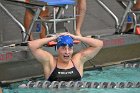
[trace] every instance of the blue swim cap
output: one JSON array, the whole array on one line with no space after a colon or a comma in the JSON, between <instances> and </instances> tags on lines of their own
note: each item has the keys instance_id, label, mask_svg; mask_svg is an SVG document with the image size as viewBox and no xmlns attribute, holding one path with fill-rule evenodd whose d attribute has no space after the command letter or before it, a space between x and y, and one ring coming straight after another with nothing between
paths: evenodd
<instances>
[{"instance_id":1,"label":"blue swim cap","mask_svg":"<svg viewBox=\"0 0 140 93\"><path fill-rule=\"evenodd\" d=\"M58 49L60 46L65 46L72 47L74 43L73 44L73 40L71 36L67 35L61 35L63 36L59 36L57 39L57 45L56 45Z\"/></svg>"}]
</instances>

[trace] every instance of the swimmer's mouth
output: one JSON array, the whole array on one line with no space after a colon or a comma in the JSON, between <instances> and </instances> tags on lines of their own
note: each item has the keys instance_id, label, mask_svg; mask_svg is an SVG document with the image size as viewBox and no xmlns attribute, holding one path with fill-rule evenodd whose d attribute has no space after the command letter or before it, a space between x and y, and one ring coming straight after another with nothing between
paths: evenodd
<instances>
[{"instance_id":1,"label":"swimmer's mouth","mask_svg":"<svg viewBox=\"0 0 140 93\"><path fill-rule=\"evenodd\" d=\"M64 55L64 58L69 58L71 56L67 55Z\"/></svg>"}]
</instances>

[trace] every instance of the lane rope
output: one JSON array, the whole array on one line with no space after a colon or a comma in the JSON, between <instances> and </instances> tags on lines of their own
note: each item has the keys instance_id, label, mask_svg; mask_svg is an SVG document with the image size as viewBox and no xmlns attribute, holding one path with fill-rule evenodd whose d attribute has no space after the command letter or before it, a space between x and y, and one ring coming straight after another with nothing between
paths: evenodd
<instances>
[{"instance_id":1,"label":"lane rope","mask_svg":"<svg viewBox=\"0 0 140 93\"><path fill-rule=\"evenodd\" d=\"M22 84L18 86L21 88L140 88L140 82L92 82L78 81L74 82L76 81L67 81L69 82L63 81L58 82L60 81L52 81L54 82L46 81L39 81L33 82L35 81L30 81L26 84Z\"/></svg>"},{"instance_id":2,"label":"lane rope","mask_svg":"<svg viewBox=\"0 0 140 93\"><path fill-rule=\"evenodd\" d=\"M124 64L124 67L127 68L140 68L140 63L128 63Z\"/></svg>"}]
</instances>

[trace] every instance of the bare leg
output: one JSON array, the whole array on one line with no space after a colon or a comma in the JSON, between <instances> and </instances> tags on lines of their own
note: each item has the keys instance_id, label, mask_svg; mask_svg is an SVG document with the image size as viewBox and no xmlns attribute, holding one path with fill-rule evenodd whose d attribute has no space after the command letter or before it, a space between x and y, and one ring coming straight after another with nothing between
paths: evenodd
<instances>
[{"instance_id":1,"label":"bare leg","mask_svg":"<svg viewBox=\"0 0 140 93\"><path fill-rule=\"evenodd\" d=\"M127 32L131 29L132 23L127 23L126 27L124 31L125 32Z\"/></svg>"},{"instance_id":2,"label":"bare leg","mask_svg":"<svg viewBox=\"0 0 140 93\"><path fill-rule=\"evenodd\" d=\"M32 20L33 16L29 9L26 9L24 19L24 26L26 30L27 31L28 31ZM33 40L32 33L31 34L29 37L29 41L32 40Z\"/></svg>"},{"instance_id":3,"label":"bare leg","mask_svg":"<svg viewBox=\"0 0 140 93\"><path fill-rule=\"evenodd\" d=\"M81 35L81 27L83 23L85 15L86 9L86 0L76 0L78 1L77 4L77 16L78 14L76 22L77 24L75 34L77 35Z\"/></svg>"},{"instance_id":4,"label":"bare leg","mask_svg":"<svg viewBox=\"0 0 140 93\"><path fill-rule=\"evenodd\" d=\"M137 1L133 8L131 9L134 10L140 10L140 0L137 0Z\"/></svg>"},{"instance_id":5,"label":"bare leg","mask_svg":"<svg viewBox=\"0 0 140 93\"><path fill-rule=\"evenodd\" d=\"M24 25L26 30L28 31L33 17L33 15L30 10L31 9L26 9L24 19ZM47 8L45 9L47 10L41 11L40 16L42 18L47 18L49 14L49 12ZM44 26L40 26L43 27L41 29L40 38L45 38L46 36L46 28ZM31 32L29 39L29 40L33 40L33 36Z\"/></svg>"},{"instance_id":6,"label":"bare leg","mask_svg":"<svg viewBox=\"0 0 140 93\"><path fill-rule=\"evenodd\" d=\"M49 16L49 9L46 8L44 11L41 11L40 17L44 19L47 19ZM45 38L46 36L46 29L44 25L42 25L40 36L40 38Z\"/></svg>"}]
</instances>

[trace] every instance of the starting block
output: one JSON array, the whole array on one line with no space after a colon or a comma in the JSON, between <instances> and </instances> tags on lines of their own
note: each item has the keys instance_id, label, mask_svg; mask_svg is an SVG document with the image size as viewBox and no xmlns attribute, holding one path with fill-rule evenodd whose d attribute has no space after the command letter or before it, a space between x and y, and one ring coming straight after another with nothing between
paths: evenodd
<instances>
[{"instance_id":1,"label":"starting block","mask_svg":"<svg viewBox=\"0 0 140 93\"><path fill-rule=\"evenodd\" d=\"M75 1L73 0L36 0L39 2L44 3L44 6L41 8L39 8L37 9L32 22L29 30L28 33L29 34L31 33L31 29L33 28L34 23L39 21L40 22L44 24L45 26L47 35L48 35L50 34L49 25L50 27L49 23L53 25L51 25L52 30L51 28L51 34L56 34L57 32L57 27L56 25L60 23L58 22L64 22L64 23L68 21L73 21L73 27L74 27L73 29L75 32L76 28L76 12ZM51 7L53 8L52 15L50 18L46 19L39 18L39 15L41 11L41 9L45 8L43 7ZM72 16L63 18L61 17L63 12L64 12L68 9L64 9L69 5L71 5L73 9L73 11ZM27 41L29 36L26 36L28 37L24 40ZM56 8L57 6L58 10Z\"/></svg>"},{"instance_id":2,"label":"starting block","mask_svg":"<svg viewBox=\"0 0 140 93\"><path fill-rule=\"evenodd\" d=\"M64 26L66 26L65 23L67 23L71 21L73 22L73 31L77 30L76 29L76 2L75 0L4 0L4 1L16 4L20 4L21 6L23 5L25 7L33 9L35 11L34 14L32 21L30 25L29 29L26 34L23 38L23 42L29 41L28 40L30 35L36 22L40 22L44 27L45 25L47 35L51 34L50 33L48 25L49 26L51 26L47 24L51 23L52 24L51 27L53 32L51 32L51 33L55 34L57 33L56 24L58 24L60 22L64 22ZM43 19L45 18L40 18L40 16L39 16L42 10L46 8L44 7L51 7L52 9L52 13L51 17L46 19L47 18ZM63 13L63 12L67 11L69 9L65 9L69 7L66 6L72 6L72 14L65 14L69 16L68 17L64 15L64 19L62 15ZM56 8L57 6L58 10Z\"/></svg>"}]
</instances>

